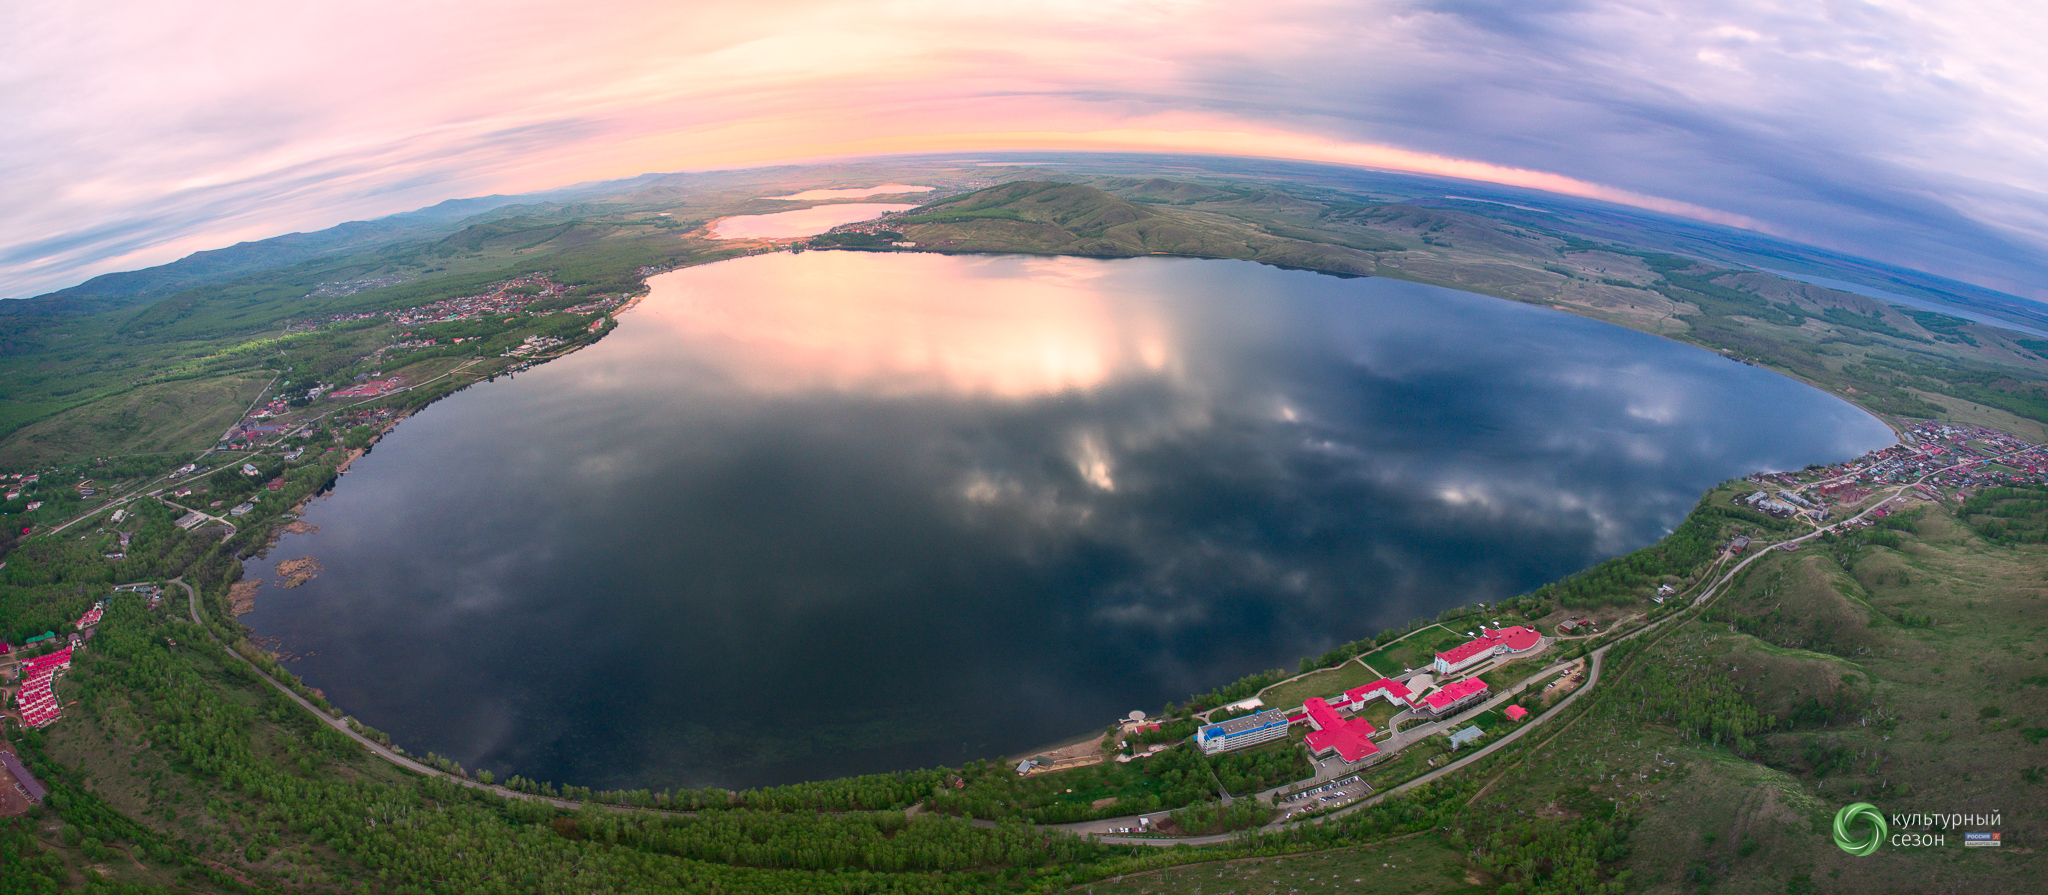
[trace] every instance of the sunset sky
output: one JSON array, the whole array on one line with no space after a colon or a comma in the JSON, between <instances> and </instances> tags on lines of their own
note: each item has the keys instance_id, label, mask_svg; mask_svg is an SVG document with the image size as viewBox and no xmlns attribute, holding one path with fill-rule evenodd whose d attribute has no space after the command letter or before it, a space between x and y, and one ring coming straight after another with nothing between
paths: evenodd
<instances>
[{"instance_id":1,"label":"sunset sky","mask_svg":"<svg viewBox=\"0 0 2048 895\"><path fill-rule=\"evenodd\" d=\"M639 174L889 152L1063 148L1173 150L1294 158L1436 173L1554 190L1755 229L2048 300L2048 14L2039 3L1487 0L919 2L774 0L740 3L557 0L149 3L28 1L0 6L0 107L10 132L0 144L0 296L21 297L235 242L414 209L448 199Z\"/></svg>"}]
</instances>

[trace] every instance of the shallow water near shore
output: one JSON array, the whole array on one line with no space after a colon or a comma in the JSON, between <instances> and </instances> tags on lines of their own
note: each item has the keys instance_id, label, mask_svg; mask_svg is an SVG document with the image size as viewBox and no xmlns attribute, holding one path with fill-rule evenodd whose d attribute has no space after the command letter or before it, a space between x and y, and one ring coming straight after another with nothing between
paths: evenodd
<instances>
[{"instance_id":1,"label":"shallow water near shore","mask_svg":"<svg viewBox=\"0 0 2048 895\"><path fill-rule=\"evenodd\" d=\"M1454 605L1504 598L1657 540L1715 483L1752 472L1840 460L1893 442L1880 421L1812 387L1687 346L1549 310L1407 282L1327 277L1241 262L816 252L758 256L666 274L597 346L443 400L398 427L304 515L319 530L283 536L270 558L317 557L325 571L294 590L265 589L243 622L304 659L289 666L343 708L416 752L436 751L472 767L600 788L762 785L989 758L1060 739Z\"/></svg>"}]
</instances>

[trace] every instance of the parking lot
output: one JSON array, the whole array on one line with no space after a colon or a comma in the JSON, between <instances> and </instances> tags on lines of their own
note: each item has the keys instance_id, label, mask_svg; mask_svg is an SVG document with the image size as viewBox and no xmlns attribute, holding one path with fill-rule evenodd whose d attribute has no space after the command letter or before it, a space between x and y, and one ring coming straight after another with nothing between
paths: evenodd
<instances>
[{"instance_id":1,"label":"parking lot","mask_svg":"<svg viewBox=\"0 0 2048 895\"><path fill-rule=\"evenodd\" d=\"M1328 783L1276 800L1275 807L1280 810L1275 820L1286 820L1302 814L1341 807L1370 795L1373 791L1370 785L1355 776Z\"/></svg>"}]
</instances>

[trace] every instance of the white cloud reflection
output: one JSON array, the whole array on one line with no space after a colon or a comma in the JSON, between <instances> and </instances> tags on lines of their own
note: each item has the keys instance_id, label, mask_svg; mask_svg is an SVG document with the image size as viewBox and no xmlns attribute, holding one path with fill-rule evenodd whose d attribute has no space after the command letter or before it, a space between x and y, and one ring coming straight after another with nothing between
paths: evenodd
<instances>
[{"instance_id":1,"label":"white cloud reflection","mask_svg":"<svg viewBox=\"0 0 2048 895\"><path fill-rule=\"evenodd\" d=\"M1100 266L1072 259L987 258L958 261L905 255L896 260L915 275L870 278L867 260L850 253L812 253L802 258L771 256L689 270L653 279L653 293L633 315L634 327L659 327L663 339L704 358L739 387L769 394L822 389L880 395L939 394L1019 399L1099 389L1121 376L1166 374L1178 361L1167 321L1146 303L1109 301L1094 278ZM759 264L788 265L784 288L763 291L750 286ZM1092 464L1103 459L1104 444L1083 448Z\"/></svg>"}]
</instances>

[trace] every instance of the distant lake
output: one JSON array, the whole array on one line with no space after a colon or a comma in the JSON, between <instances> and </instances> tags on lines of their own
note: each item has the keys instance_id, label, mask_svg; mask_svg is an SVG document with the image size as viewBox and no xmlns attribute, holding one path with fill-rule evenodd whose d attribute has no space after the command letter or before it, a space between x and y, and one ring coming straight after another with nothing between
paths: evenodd
<instances>
[{"instance_id":1,"label":"distant lake","mask_svg":"<svg viewBox=\"0 0 2048 895\"><path fill-rule=\"evenodd\" d=\"M913 204L867 203L840 203L769 214L734 216L720 219L712 225L712 236L723 239L759 239L794 238L819 234L841 225L872 219L891 212L908 210L917 206Z\"/></svg>"},{"instance_id":2,"label":"distant lake","mask_svg":"<svg viewBox=\"0 0 2048 895\"><path fill-rule=\"evenodd\" d=\"M862 198L870 196L927 192L932 191L934 187L891 183L872 187L860 188L823 188L806 190L787 195L767 197L771 199L790 200L820 200L846 198Z\"/></svg>"},{"instance_id":3,"label":"distant lake","mask_svg":"<svg viewBox=\"0 0 2048 895\"><path fill-rule=\"evenodd\" d=\"M602 788L759 785L972 760L1033 748L1446 608L1511 596L1662 537L1714 483L1749 473L1837 461L1893 442L1887 427L1851 405L1782 376L1634 331L1504 300L1386 279L1344 279L1228 261L812 252L755 256L671 273L596 347L446 399L398 428L306 513L319 532L285 537L270 559L315 555L326 571L296 590L265 586L246 622L305 658L290 667L364 722L471 767Z\"/></svg>"}]
</instances>

